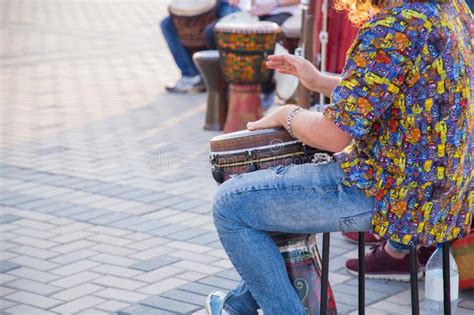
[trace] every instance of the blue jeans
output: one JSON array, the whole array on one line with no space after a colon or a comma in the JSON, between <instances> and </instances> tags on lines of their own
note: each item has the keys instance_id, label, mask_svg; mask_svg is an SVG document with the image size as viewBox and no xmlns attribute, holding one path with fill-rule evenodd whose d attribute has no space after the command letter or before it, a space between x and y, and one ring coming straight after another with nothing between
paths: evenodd
<instances>
[{"instance_id":1,"label":"blue jeans","mask_svg":"<svg viewBox=\"0 0 474 315\"><path fill-rule=\"evenodd\" d=\"M214 222L223 247L242 279L239 286L227 294L224 307L230 314L256 314L259 307L267 314L302 315L306 313L295 290L290 283L282 256L267 231L276 231L294 233L316 233L342 231L370 231L374 198L365 196L364 192L355 187L349 187L342 184L344 174L337 163L332 161L325 164L316 164L312 163L273 168L240 175L230 179L220 186L214 200L213 212Z\"/></svg>"},{"instance_id":2,"label":"blue jeans","mask_svg":"<svg viewBox=\"0 0 474 315\"><path fill-rule=\"evenodd\" d=\"M182 76L195 76L199 74L198 70L194 64L192 59L192 55L190 51L185 47L182 44L178 37L178 35L170 16L167 16L160 24L161 30L169 48L172 55L178 67L181 71ZM238 8L231 6L225 1L220 1L219 3L217 12L218 18L220 18L234 12L238 11Z\"/></svg>"}]
</instances>

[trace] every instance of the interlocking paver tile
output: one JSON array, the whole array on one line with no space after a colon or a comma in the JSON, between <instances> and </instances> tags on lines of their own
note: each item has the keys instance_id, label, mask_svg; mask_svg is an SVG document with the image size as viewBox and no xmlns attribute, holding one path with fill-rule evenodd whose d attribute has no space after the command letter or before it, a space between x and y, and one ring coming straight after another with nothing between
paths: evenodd
<instances>
[{"instance_id":1,"label":"interlocking paver tile","mask_svg":"<svg viewBox=\"0 0 474 315\"><path fill-rule=\"evenodd\" d=\"M148 296L145 294L139 293L136 291L132 291L112 288L108 288L94 293L96 296L101 297L105 299L112 299L120 301L132 303L136 303L146 298Z\"/></svg>"},{"instance_id":2,"label":"interlocking paver tile","mask_svg":"<svg viewBox=\"0 0 474 315\"><path fill-rule=\"evenodd\" d=\"M176 251L171 252L167 255L170 256L177 257L186 260L194 261L202 263L208 263L213 262L218 260L220 258L218 258L214 256L200 254L193 252L180 250L176 250Z\"/></svg>"},{"instance_id":3,"label":"interlocking paver tile","mask_svg":"<svg viewBox=\"0 0 474 315\"><path fill-rule=\"evenodd\" d=\"M51 248L50 247L51 250L56 252L65 254L70 252L79 250L84 248L88 248L94 245L96 243L81 239L76 241L75 241L59 246Z\"/></svg>"},{"instance_id":4,"label":"interlocking paver tile","mask_svg":"<svg viewBox=\"0 0 474 315\"><path fill-rule=\"evenodd\" d=\"M230 290L234 288L238 285L238 281L231 280L224 278L212 276L210 277L209 277L198 280L198 283L206 284L208 285L215 286L228 290Z\"/></svg>"},{"instance_id":5,"label":"interlocking paver tile","mask_svg":"<svg viewBox=\"0 0 474 315\"><path fill-rule=\"evenodd\" d=\"M50 283L51 285L58 286L64 288L70 288L79 285L83 283L90 282L94 279L98 278L102 275L101 274L88 271L84 271L67 277L63 277L57 280Z\"/></svg>"},{"instance_id":6,"label":"interlocking paver tile","mask_svg":"<svg viewBox=\"0 0 474 315\"><path fill-rule=\"evenodd\" d=\"M21 267L23 267L19 264L14 262L8 261L0 261L0 273L3 273L17 269Z\"/></svg>"},{"instance_id":7,"label":"interlocking paver tile","mask_svg":"<svg viewBox=\"0 0 474 315\"><path fill-rule=\"evenodd\" d=\"M89 283L85 283L80 285L79 285L62 291L51 296L51 298L53 298L65 301L72 301L84 296L88 295L105 288L102 286Z\"/></svg>"},{"instance_id":8,"label":"interlocking paver tile","mask_svg":"<svg viewBox=\"0 0 474 315\"><path fill-rule=\"evenodd\" d=\"M70 313L71 314L77 313L83 310L104 302L106 300L93 296L86 296L81 298L62 305L58 307L51 309L51 310L56 312L60 314Z\"/></svg>"},{"instance_id":9,"label":"interlocking paver tile","mask_svg":"<svg viewBox=\"0 0 474 315\"><path fill-rule=\"evenodd\" d=\"M172 264L181 260L181 259L175 257L167 256L158 256L129 266L129 268L130 268L147 272L160 268L164 266Z\"/></svg>"},{"instance_id":10,"label":"interlocking paver tile","mask_svg":"<svg viewBox=\"0 0 474 315\"><path fill-rule=\"evenodd\" d=\"M82 260L77 262L63 266L53 270L50 270L50 272L57 275L66 276L74 274L83 271L88 270L101 264L98 263L93 261L86 260Z\"/></svg>"},{"instance_id":11,"label":"interlocking paver tile","mask_svg":"<svg viewBox=\"0 0 474 315\"><path fill-rule=\"evenodd\" d=\"M173 300L162 297L152 297L147 299L140 302L140 304L153 307L158 308L169 311L176 312L181 314L195 311L199 309L196 305L190 304L180 301Z\"/></svg>"},{"instance_id":12,"label":"interlocking paver tile","mask_svg":"<svg viewBox=\"0 0 474 315\"><path fill-rule=\"evenodd\" d=\"M55 280L60 277L58 275L54 275L49 272L45 272L39 271L26 267L20 267L22 268L15 269L11 271L8 271L8 274L14 276L28 279L38 281L45 283L49 283Z\"/></svg>"},{"instance_id":13,"label":"interlocking paver tile","mask_svg":"<svg viewBox=\"0 0 474 315\"><path fill-rule=\"evenodd\" d=\"M145 273L143 273L133 278L140 281L142 281L152 283L156 282L163 279L174 276L175 275L183 273L185 271L182 269L171 266L164 266L164 267Z\"/></svg>"},{"instance_id":14,"label":"interlocking paver tile","mask_svg":"<svg viewBox=\"0 0 474 315\"><path fill-rule=\"evenodd\" d=\"M103 264L103 265L97 267L92 270L94 271L103 274L109 275L113 275L123 277L130 278L143 274L143 272L141 271L114 265Z\"/></svg>"},{"instance_id":15,"label":"interlocking paver tile","mask_svg":"<svg viewBox=\"0 0 474 315\"><path fill-rule=\"evenodd\" d=\"M21 219L21 217L14 215L10 214L6 214L4 215L0 215L0 224L4 224L14 222L20 219Z\"/></svg>"},{"instance_id":16,"label":"interlocking paver tile","mask_svg":"<svg viewBox=\"0 0 474 315\"><path fill-rule=\"evenodd\" d=\"M43 309L48 309L57 305L61 304L61 300L54 299L37 294L32 293L24 291L19 291L12 294L8 295L4 297L5 299L37 307Z\"/></svg>"},{"instance_id":17,"label":"interlocking paver tile","mask_svg":"<svg viewBox=\"0 0 474 315\"><path fill-rule=\"evenodd\" d=\"M2 301L2 309L4 309L8 314L17 315L33 314L36 315L53 315L58 313L48 311L38 308L23 304L7 308L7 305L5 305L5 308L3 308L4 304Z\"/></svg>"},{"instance_id":18,"label":"interlocking paver tile","mask_svg":"<svg viewBox=\"0 0 474 315\"><path fill-rule=\"evenodd\" d=\"M55 286L34 281L26 279L20 279L13 281L10 282L5 286L19 290L27 291L38 294L45 295L50 295L64 289L60 287Z\"/></svg>"},{"instance_id":19,"label":"interlocking paver tile","mask_svg":"<svg viewBox=\"0 0 474 315\"><path fill-rule=\"evenodd\" d=\"M180 301L186 301L187 303L196 305L200 306L204 305L205 300L205 296L196 294L191 292L174 289L160 295L161 296L170 299Z\"/></svg>"},{"instance_id":20,"label":"interlocking paver tile","mask_svg":"<svg viewBox=\"0 0 474 315\"><path fill-rule=\"evenodd\" d=\"M177 313L158 309L153 307L149 307L144 305L133 305L129 307L122 310L117 313L117 315L139 315L143 314L152 315L174 315Z\"/></svg>"},{"instance_id":21,"label":"interlocking paver tile","mask_svg":"<svg viewBox=\"0 0 474 315\"><path fill-rule=\"evenodd\" d=\"M26 256L19 256L10 260L10 262L12 262L22 266L43 271L47 271L56 268L57 268L61 265L49 261L37 258Z\"/></svg>"},{"instance_id":22,"label":"interlocking paver tile","mask_svg":"<svg viewBox=\"0 0 474 315\"><path fill-rule=\"evenodd\" d=\"M109 300L94 307L96 308L105 311L109 313L113 313L121 310L124 309L130 305L131 304L116 301L112 300Z\"/></svg>"},{"instance_id":23,"label":"interlocking paver tile","mask_svg":"<svg viewBox=\"0 0 474 315\"><path fill-rule=\"evenodd\" d=\"M185 284L189 282L189 281L181 279L176 278L172 277L174 278L169 278L159 281L147 286L138 289L139 292L145 293L154 296L152 295L157 295L163 292L176 288Z\"/></svg>"},{"instance_id":24,"label":"interlocking paver tile","mask_svg":"<svg viewBox=\"0 0 474 315\"><path fill-rule=\"evenodd\" d=\"M117 266L128 267L138 262L137 261L137 260L122 256L109 254L102 253L91 257L90 260L104 264L115 265Z\"/></svg>"},{"instance_id":25,"label":"interlocking paver tile","mask_svg":"<svg viewBox=\"0 0 474 315\"><path fill-rule=\"evenodd\" d=\"M55 236L57 234L49 232L35 229L29 228L19 228L14 231L15 234L27 236L34 237L42 239L49 239ZM6 239L4 236L3 239Z\"/></svg>"},{"instance_id":26,"label":"interlocking paver tile","mask_svg":"<svg viewBox=\"0 0 474 315\"><path fill-rule=\"evenodd\" d=\"M111 287L115 288L128 290L132 291L137 289L138 288L148 285L147 283L134 280L127 279L122 277L113 276L107 275L109 276L105 276L95 279L93 282L100 285L107 287Z\"/></svg>"}]
</instances>

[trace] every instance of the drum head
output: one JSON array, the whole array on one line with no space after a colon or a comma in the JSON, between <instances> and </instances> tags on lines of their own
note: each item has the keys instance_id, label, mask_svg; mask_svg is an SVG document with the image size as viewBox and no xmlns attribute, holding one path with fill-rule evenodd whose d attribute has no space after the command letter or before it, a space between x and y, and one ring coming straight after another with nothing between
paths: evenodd
<instances>
[{"instance_id":1,"label":"drum head","mask_svg":"<svg viewBox=\"0 0 474 315\"><path fill-rule=\"evenodd\" d=\"M219 20L218 25L220 24L224 24L247 23L254 23L259 21L258 17L254 16L247 12L241 11L237 12L235 12L224 17Z\"/></svg>"},{"instance_id":2,"label":"drum head","mask_svg":"<svg viewBox=\"0 0 474 315\"><path fill-rule=\"evenodd\" d=\"M270 145L278 144L295 141L285 129L281 128L272 128L266 129L252 131L244 130L220 135L211 139L210 143L211 151L216 153L218 152L234 150L240 150L253 148Z\"/></svg>"},{"instance_id":3,"label":"drum head","mask_svg":"<svg viewBox=\"0 0 474 315\"><path fill-rule=\"evenodd\" d=\"M210 10L216 6L217 0L173 0L170 5L169 8L170 13L179 16L196 16L206 12Z\"/></svg>"},{"instance_id":4,"label":"drum head","mask_svg":"<svg viewBox=\"0 0 474 315\"><path fill-rule=\"evenodd\" d=\"M297 89L299 84L299 80L296 76L275 72L276 90L277 95L283 100L287 101L293 97ZM275 49L275 55L289 54L287 50L281 45L277 43Z\"/></svg>"},{"instance_id":5,"label":"drum head","mask_svg":"<svg viewBox=\"0 0 474 315\"><path fill-rule=\"evenodd\" d=\"M300 14L296 14L287 19L282 25L281 27L285 37L290 38L299 38L301 37L302 25L302 15Z\"/></svg>"},{"instance_id":6,"label":"drum head","mask_svg":"<svg viewBox=\"0 0 474 315\"><path fill-rule=\"evenodd\" d=\"M250 22L242 23L238 22L228 23L217 23L215 27L215 32L235 33L240 34L278 33L280 31L280 27L276 23L267 21L256 21L254 22Z\"/></svg>"}]
</instances>

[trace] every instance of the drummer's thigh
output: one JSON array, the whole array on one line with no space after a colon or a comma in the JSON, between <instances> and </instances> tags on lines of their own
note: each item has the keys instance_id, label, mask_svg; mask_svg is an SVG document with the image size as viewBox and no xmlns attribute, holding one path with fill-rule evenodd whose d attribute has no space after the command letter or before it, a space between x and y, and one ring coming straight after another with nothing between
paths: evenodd
<instances>
[{"instance_id":1,"label":"drummer's thigh","mask_svg":"<svg viewBox=\"0 0 474 315\"><path fill-rule=\"evenodd\" d=\"M315 164L311 163L273 168L239 175L230 179L220 186L214 201L214 217L217 227L222 226L221 222L237 220L253 228L261 230L301 233L314 233L336 231L364 231L370 229L372 212L374 205L374 198L365 196L364 192L355 187L349 187L342 184L344 174L335 161L327 164Z\"/></svg>"}]
</instances>

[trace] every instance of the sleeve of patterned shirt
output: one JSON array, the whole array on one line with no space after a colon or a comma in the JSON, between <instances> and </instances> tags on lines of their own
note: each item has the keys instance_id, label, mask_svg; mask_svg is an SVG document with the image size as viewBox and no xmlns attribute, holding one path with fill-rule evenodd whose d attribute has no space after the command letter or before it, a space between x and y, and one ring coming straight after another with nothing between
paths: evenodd
<instances>
[{"instance_id":1,"label":"sleeve of patterned shirt","mask_svg":"<svg viewBox=\"0 0 474 315\"><path fill-rule=\"evenodd\" d=\"M357 139L363 139L371 129L375 121L393 104L403 85L408 72L412 66L415 59L420 50L417 46L422 40L416 38L423 36L422 32L407 34L406 20L402 14L395 14L388 11L386 13L378 14L376 19L368 21L361 29L349 52L339 86L332 92L332 104L325 109L324 115L335 122L337 126Z\"/></svg>"}]
</instances>

